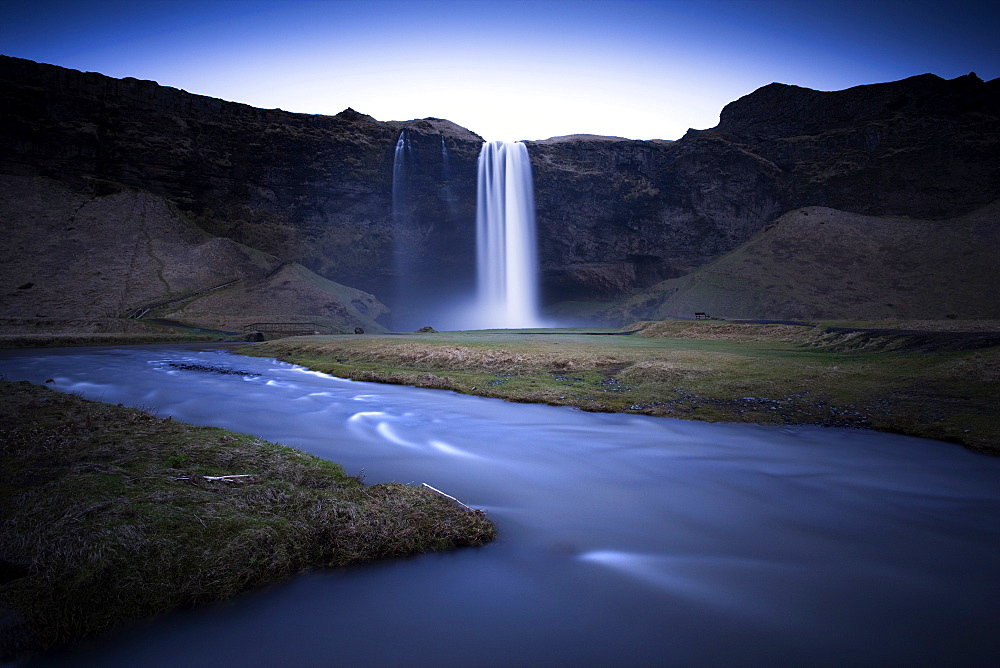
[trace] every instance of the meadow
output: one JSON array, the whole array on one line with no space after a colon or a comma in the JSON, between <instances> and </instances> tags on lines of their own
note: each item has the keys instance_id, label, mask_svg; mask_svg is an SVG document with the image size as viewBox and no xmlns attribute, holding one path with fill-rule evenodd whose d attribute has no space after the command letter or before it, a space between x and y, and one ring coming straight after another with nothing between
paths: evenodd
<instances>
[{"instance_id":1,"label":"meadow","mask_svg":"<svg viewBox=\"0 0 1000 668\"><path fill-rule=\"evenodd\" d=\"M995 323L900 322L889 328L862 322L824 322L805 325L709 321L638 322L619 330L494 330L285 338L241 347L241 353L272 356L340 377L448 390L514 401L573 406L588 411L623 412L701 420L769 424L811 424L880 430L954 442L980 452L1000 454L1000 358Z\"/></svg>"}]
</instances>

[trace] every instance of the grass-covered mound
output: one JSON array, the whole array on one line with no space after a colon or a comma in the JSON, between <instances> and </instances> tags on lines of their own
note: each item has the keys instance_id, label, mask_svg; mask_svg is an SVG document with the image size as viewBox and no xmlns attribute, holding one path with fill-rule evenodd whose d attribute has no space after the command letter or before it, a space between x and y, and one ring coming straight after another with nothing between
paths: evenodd
<instances>
[{"instance_id":1,"label":"grass-covered mound","mask_svg":"<svg viewBox=\"0 0 1000 668\"><path fill-rule=\"evenodd\" d=\"M163 321L143 320L123 318L10 318L0 317L0 348L28 348L82 346L112 346L144 344L201 342L227 340L246 340L243 336L236 336L217 330L208 330L177 324L173 326Z\"/></svg>"},{"instance_id":2,"label":"grass-covered mound","mask_svg":"<svg viewBox=\"0 0 1000 668\"><path fill-rule=\"evenodd\" d=\"M0 657L5 659L84 636L124 621L181 606L218 600L316 566L332 566L487 543L495 537L495 527L481 512L468 510L429 490L394 483L367 486L332 463L290 448L216 428L197 427L157 417L140 410L92 402L25 383L0 382Z\"/></svg>"},{"instance_id":3,"label":"grass-covered mound","mask_svg":"<svg viewBox=\"0 0 1000 668\"><path fill-rule=\"evenodd\" d=\"M223 340L219 335L190 334L176 333L150 334L86 333L51 332L53 333L23 334L0 334L0 348L31 348L89 346L110 346L210 342Z\"/></svg>"},{"instance_id":4,"label":"grass-covered mound","mask_svg":"<svg viewBox=\"0 0 1000 668\"><path fill-rule=\"evenodd\" d=\"M295 337L244 347L240 352L272 356L347 378L446 389L515 401L568 405L591 411L626 412L704 420L769 424L811 424L884 430L956 442L979 451L1000 454L1000 325L997 321L976 321L974 331L961 332L952 321L911 323L893 322L893 329L872 328L872 323L828 323L812 326L715 321L638 322L624 329L640 331L630 335L595 335L577 330L448 332L386 336Z\"/></svg>"},{"instance_id":5,"label":"grass-covered mound","mask_svg":"<svg viewBox=\"0 0 1000 668\"><path fill-rule=\"evenodd\" d=\"M1000 211L1000 200L946 221L895 216L869 216L815 205L787 212L733 250L683 276L656 283L609 307L601 316L610 322L662 319L681 314L690 316L699 311L734 318L815 319L852 318L875 320L955 317L959 320L1000 317L1000 304L995 297L1000 288L1000 272L996 271L1000 229L996 224Z\"/></svg>"}]
</instances>

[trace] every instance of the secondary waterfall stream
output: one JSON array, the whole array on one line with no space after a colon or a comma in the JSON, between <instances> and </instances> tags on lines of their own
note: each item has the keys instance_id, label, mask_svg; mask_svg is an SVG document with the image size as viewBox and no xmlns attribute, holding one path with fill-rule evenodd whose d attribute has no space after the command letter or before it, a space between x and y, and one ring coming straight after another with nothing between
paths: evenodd
<instances>
[{"instance_id":1,"label":"secondary waterfall stream","mask_svg":"<svg viewBox=\"0 0 1000 668\"><path fill-rule=\"evenodd\" d=\"M996 629L1000 588L1000 459L975 455L953 445L888 434L812 427L771 428L583 412L566 408L517 404L445 392L337 379L277 361L195 346L0 351L0 373L100 400L142 407L166 417L253 433L340 462L351 475L363 471L368 481L425 482L487 512L499 527L500 539L483 548L310 574L216 605L168 614L49 656L41 664L174 666L471 665L995 665L1000 656ZM170 366L171 362L241 370L261 375L226 375Z\"/></svg>"},{"instance_id":2,"label":"secondary waterfall stream","mask_svg":"<svg viewBox=\"0 0 1000 668\"><path fill-rule=\"evenodd\" d=\"M391 296L393 306L398 310L400 306L413 301L414 292L413 281L414 260L412 252L414 225L408 169L408 163L412 162L412 149L407 131L405 129L400 132L394 151L392 189L392 211L394 250L393 258L395 277Z\"/></svg>"}]
</instances>

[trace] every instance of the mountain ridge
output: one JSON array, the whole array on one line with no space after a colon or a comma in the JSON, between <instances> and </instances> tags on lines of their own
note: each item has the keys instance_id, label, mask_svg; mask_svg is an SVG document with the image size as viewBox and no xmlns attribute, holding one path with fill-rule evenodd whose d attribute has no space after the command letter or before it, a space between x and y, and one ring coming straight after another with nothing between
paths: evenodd
<instances>
[{"instance_id":1,"label":"mountain ridge","mask_svg":"<svg viewBox=\"0 0 1000 668\"><path fill-rule=\"evenodd\" d=\"M398 313L405 307L419 320L433 318L439 302L470 294L474 284L476 163L482 139L472 131L438 118L383 122L349 108L332 117L263 110L134 79L117 79L0 56L0 173L43 176L84 194L99 186L137 188L165 199L208 233L256 248L285 262L298 263L329 280L371 293ZM870 216L900 215L947 221L993 201L1000 178L1000 84L969 75L948 80L929 74L902 80L826 92L773 83L727 105L716 129L692 130L676 141L570 136L527 143L534 173L542 290L547 305L567 300L618 301L667 279L682 277L733 251L786 212L814 205ZM400 216L393 216L395 147L403 129L407 133L405 173L406 200ZM399 286L434 285L435 292L408 293Z\"/></svg>"}]
</instances>

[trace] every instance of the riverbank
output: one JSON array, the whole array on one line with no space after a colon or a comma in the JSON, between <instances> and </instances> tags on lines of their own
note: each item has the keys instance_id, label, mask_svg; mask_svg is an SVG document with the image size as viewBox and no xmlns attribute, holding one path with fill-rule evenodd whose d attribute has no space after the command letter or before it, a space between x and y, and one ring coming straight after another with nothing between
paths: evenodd
<instances>
[{"instance_id":1,"label":"riverbank","mask_svg":"<svg viewBox=\"0 0 1000 668\"><path fill-rule=\"evenodd\" d=\"M185 334L181 333L147 334L125 333L75 333L57 332L59 333L13 334L0 335L0 348L10 349L85 346L113 346L210 342L245 340L240 338L207 334Z\"/></svg>"},{"instance_id":2,"label":"riverbank","mask_svg":"<svg viewBox=\"0 0 1000 668\"><path fill-rule=\"evenodd\" d=\"M40 318L0 318L0 349L36 348L82 346L111 346L225 341L230 342L247 340L245 335L235 332L201 328L163 320L114 318L66 319Z\"/></svg>"},{"instance_id":3,"label":"riverbank","mask_svg":"<svg viewBox=\"0 0 1000 668\"><path fill-rule=\"evenodd\" d=\"M631 335L616 335L618 330L574 330L482 331L288 338L240 347L240 353L275 357L344 378L443 389L512 401L574 406L587 411L623 412L701 420L766 424L810 424L880 430L954 442L981 453L1000 454L1000 338L996 322L971 322L963 332L962 323L898 322L890 329L872 327L869 323L773 324L714 321L670 321L634 324L621 331L640 330Z\"/></svg>"},{"instance_id":4,"label":"riverbank","mask_svg":"<svg viewBox=\"0 0 1000 668\"><path fill-rule=\"evenodd\" d=\"M250 436L162 419L140 409L97 403L26 383L0 382L0 517L0 659L7 660L101 631L121 622L179 607L215 601L314 567L337 566L487 543L495 537L495 527L479 511L470 511L429 490L393 483L367 486L334 463Z\"/></svg>"}]
</instances>

